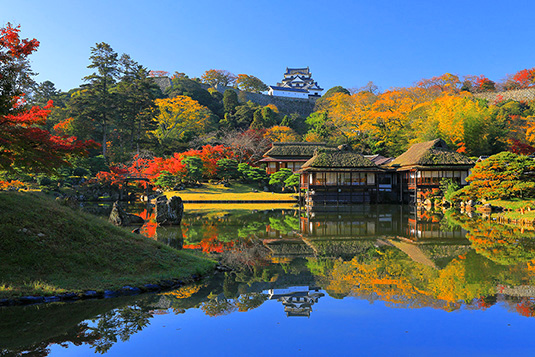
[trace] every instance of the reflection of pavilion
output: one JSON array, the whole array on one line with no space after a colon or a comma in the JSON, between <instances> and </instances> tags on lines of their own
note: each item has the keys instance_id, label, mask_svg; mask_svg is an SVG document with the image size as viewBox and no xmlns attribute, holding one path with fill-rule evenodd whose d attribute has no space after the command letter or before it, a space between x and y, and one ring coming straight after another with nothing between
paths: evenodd
<instances>
[{"instance_id":1,"label":"reflection of pavilion","mask_svg":"<svg viewBox=\"0 0 535 357\"><path fill-rule=\"evenodd\" d=\"M300 234L296 236L273 239L264 239L264 245L271 250L272 256L275 260L313 257L318 258L341 258L348 261L354 257L365 256L379 247L384 245L399 249L415 261L439 269L444 267L452 259L466 252L470 247L470 243L466 238L466 231L459 226L453 226L449 227L441 223L442 217L439 213L435 214L422 211L417 211L407 206L397 205L360 205L346 208L351 208L351 213L343 212L337 212L334 207L331 212L316 212L300 218Z\"/></svg>"},{"instance_id":2,"label":"reflection of pavilion","mask_svg":"<svg viewBox=\"0 0 535 357\"><path fill-rule=\"evenodd\" d=\"M325 295L319 291L319 288L311 288L308 286L296 286L282 289L268 289L268 300L275 300L275 299L283 304L287 317L303 316L310 317L310 313L312 312L312 305L318 302L319 298Z\"/></svg>"}]
</instances>

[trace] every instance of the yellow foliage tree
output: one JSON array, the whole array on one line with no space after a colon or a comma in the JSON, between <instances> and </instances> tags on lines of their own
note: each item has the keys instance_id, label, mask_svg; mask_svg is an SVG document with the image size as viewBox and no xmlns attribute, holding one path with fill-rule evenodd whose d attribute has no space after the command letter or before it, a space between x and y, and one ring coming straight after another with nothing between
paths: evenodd
<instances>
[{"instance_id":1,"label":"yellow foliage tree","mask_svg":"<svg viewBox=\"0 0 535 357\"><path fill-rule=\"evenodd\" d=\"M465 130L467 122L471 120L480 121L487 115L487 108L475 101L471 99L469 94L463 95L445 95L436 99L428 109L428 114L427 121L429 125L434 125L438 132L439 136L448 142L458 147L460 152L464 152L466 143L467 136Z\"/></svg>"},{"instance_id":2,"label":"yellow foliage tree","mask_svg":"<svg viewBox=\"0 0 535 357\"><path fill-rule=\"evenodd\" d=\"M198 132L204 130L208 123L211 115L209 109L201 105L196 101L187 96L178 96L174 98L164 99L156 99L155 103L158 107L159 111L159 115L155 119L158 125L157 129L152 132L158 139L161 143L168 140L181 140L186 132Z\"/></svg>"},{"instance_id":3,"label":"yellow foliage tree","mask_svg":"<svg viewBox=\"0 0 535 357\"><path fill-rule=\"evenodd\" d=\"M292 129L286 126L274 126L268 129L264 135L264 137L274 142L290 142L299 141L300 139L299 135Z\"/></svg>"}]
</instances>

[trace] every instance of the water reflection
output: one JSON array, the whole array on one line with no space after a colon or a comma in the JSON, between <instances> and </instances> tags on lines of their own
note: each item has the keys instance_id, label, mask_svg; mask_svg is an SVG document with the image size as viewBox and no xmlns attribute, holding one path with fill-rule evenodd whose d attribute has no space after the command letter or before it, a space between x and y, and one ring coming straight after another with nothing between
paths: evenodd
<instances>
[{"instance_id":1,"label":"water reflection","mask_svg":"<svg viewBox=\"0 0 535 357\"><path fill-rule=\"evenodd\" d=\"M30 351L35 355L47 355L53 345L74 348L82 345L89 346L94 352L105 353L115 344L128 343L132 335L151 328L151 322L160 315L180 316L194 310L210 318L256 311L268 311L268 306L274 306L288 318L303 317L314 319L316 307L332 304L332 299L351 297L372 302L381 301L388 307L417 309L424 308L446 311L486 310L496 305L515 315L530 317L535 316L535 243L531 240L535 232L500 224L482 217L469 217L459 213L418 211L405 206L360 206L349 212L338 212L306 214L292 209L262 211L192 212L185 215L182 227L166 227L148 226L141 231L153 238L178 248L200 250L217 258L232 270L176 290L157 294L126 298L0 309L0 353Z\"/></svg>"}]
</instances>

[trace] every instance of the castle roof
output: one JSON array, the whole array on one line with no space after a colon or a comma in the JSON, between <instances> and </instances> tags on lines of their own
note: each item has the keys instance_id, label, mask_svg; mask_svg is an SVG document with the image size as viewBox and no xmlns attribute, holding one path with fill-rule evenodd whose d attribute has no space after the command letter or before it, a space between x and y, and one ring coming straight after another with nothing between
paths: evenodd
<instances>
[{"instance_id":1,"label":"castle roof","mask_svg":"<svg viewBox=\"0 0 535 357\"><path fill-rule=\"evenodd\" d=\"M396 166L408 169L412 167L447 166L455 165L466 166L471 166L475 163L464 155L450 150L444 140L440 139L433 140L412 145L407 151L390 162L389 166Z\"/></svg>"},{"instance_id":2,"label":"castle roof","mask_svg":"<svg viewBox=\"0 0 535 357\"><path fill-rule=\"evenodd\" d=\"M288 75L300 74L309 76L311 75L309 67L303 68L288 68L287 66L285 74L285 76Z\"/></svg>"}]
</instances>

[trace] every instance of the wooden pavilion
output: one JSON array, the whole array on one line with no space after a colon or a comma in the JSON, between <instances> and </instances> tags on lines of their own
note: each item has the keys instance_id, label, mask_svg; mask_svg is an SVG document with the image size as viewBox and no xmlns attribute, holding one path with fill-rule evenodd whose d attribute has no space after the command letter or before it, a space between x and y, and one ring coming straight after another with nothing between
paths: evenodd
<instances>
[{"instance_id":1,"label":"wooden pavilion","mask_svg":"<svg viewBox=\"0 0 535 357\"><path fill-rule=\"evenodd\" d=\"M461 187L467 185L466 178L469 174L470 169L474 166L475 162L462 154L450 150L444 140L440 139L436 139L431 141L414 144L404 153L389 163L386 166L397 171L400 183L399 188L399 196L405 202L414 202L421 197L424 192L439 188L442 179L450 179L460 185Z\"/></svg>"}]
</instances>

